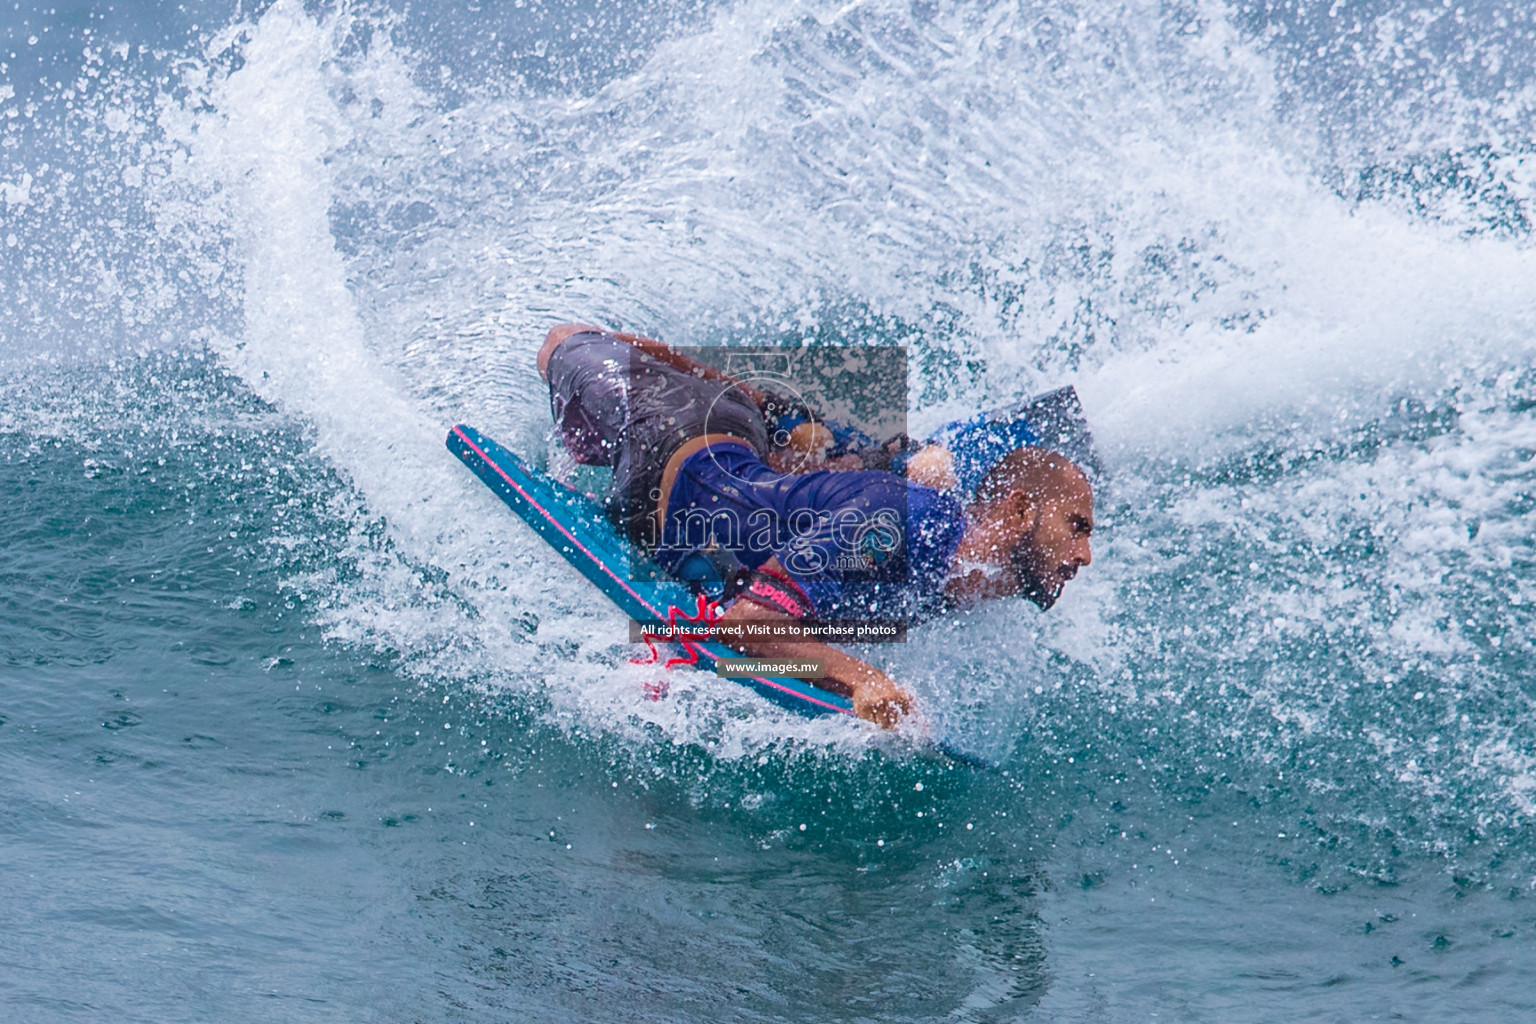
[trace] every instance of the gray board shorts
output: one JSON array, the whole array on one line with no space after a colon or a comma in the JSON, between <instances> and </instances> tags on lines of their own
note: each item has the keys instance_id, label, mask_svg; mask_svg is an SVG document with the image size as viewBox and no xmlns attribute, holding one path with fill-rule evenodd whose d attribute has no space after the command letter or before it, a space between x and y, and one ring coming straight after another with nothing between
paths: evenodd
<instances>
[{"instance_id":1,"label":"gray board shorts","mask_svg":"<svg viewBox=\"0 0 1536 1024\"><path fill-rule=\"evenodd\" d=\"M554 349L546 366L553 419L570 454L582 464L611 466L614 472L605 501L609 516L635 543L647 544L664 468L674 452L687 441L707 433L728 433L749 442L760 457L766 458L769 441L763 412L745 393L730 384L707 380L659 361L609 333L592 331L570 335Z\"/></svg>"}]
</instances>

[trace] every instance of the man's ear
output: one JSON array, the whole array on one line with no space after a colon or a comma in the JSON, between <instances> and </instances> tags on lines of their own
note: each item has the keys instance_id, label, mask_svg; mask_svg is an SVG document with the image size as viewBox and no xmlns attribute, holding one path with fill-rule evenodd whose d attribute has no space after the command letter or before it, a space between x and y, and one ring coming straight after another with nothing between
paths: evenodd
<instances>
[{"instance_id":1,"label":"man's ear","mask_svg":"<svg viewBox=\"0 0 1536 1024\"><path fill-rule=\"evenodd\" d=\"M1015 488L1008 493L1003 500L1005 510L1008 518L1021 525L1026 533L1033 530L1038 524L1040 509L1039 503L1026 491L1020 488Z\"/></svg>"},{"instance_id":2,"label":"man's ear","mask_svg":"<svg viewBox=\"0 0 1536 1024\"><path fill-rule=\"evenodd\" d=\"M1023 488L1014 488L1008 494L1006 499L1008 511L1026 522L1032 522L1038 510L1035 500Z\"/></svg>"}]
</instances>

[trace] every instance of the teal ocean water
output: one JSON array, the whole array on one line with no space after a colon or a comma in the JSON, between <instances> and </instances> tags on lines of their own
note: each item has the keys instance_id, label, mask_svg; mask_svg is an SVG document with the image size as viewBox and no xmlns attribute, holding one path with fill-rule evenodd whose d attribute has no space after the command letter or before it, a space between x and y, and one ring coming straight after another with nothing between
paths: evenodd
<instances>
[{"instance_id":1,"label":"teal ocean water","mask_svg":"<svg viewBox=\"0 0 1536 1024\"><path fill-rule=\"evenodd\" d=\"M0 16L0 1016L15 1021L1514 1021L1536 1016L1536 427L1535 36L1525 4L855 1L226 4L12 4ZM675 671L658 701L617 617L442 448L447 426L463 420L540 459L552 454L532 353L549 324L570 317L621 325L684 344L905 344L913 432L1068 382L1080 391L1107 468L1094 561L1047 615L1014 603L927 624L872 656L920 695L931 728L999 766L974 770L856 722L800 720L725 682Z\"/></svg>"}]
</instances>

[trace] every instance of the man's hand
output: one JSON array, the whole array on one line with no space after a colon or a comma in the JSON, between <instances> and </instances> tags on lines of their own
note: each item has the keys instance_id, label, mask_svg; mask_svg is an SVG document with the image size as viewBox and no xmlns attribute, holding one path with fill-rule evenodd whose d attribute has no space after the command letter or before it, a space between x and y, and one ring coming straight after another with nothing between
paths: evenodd
<instances>
[{"instance_id":1,"label":"man's hand","mask_svg":"<svg viewBox=\"0 0 1536 1024\"><path fill-rule=\"evenodd\" d=\"M903 716L910 713L914 704L911 696L886 674L873 666L838 649L817 641L786 641L722 638L729 646L750 656L805 660L822 659L826 667L826 676L817 682L818 686L851 699L855 714L886 728L893 728ZM719 621L723 624L747 621L754 622L795 621L788 616L744 600L738 600ZM775 558L764 567L782 572Z\"/></svg>"},{"instance_id":2,"label":"man's hand","mask_svg":"<svg viewBox=\"0 0 1536 1024\"><path fill-rule=\"evenodd\" d=\"M858 455L848 454L829 459L827 453L834 443L834 434L822 424L806 422L797 425L789 432L785 446L774 445L770 449L767 462L774 471L785 474L801 474L824 470L839 471L855 471L864 469L864 462Z\"/></svg>"},{"instance_id":3,"label":"man's hand","mask_svg":"<svg viewBox=\"0 0 1536 1024\"><path fill-rule=\"evenodd\" d=\"M906 469L906 476L909 481L924 486L941 490L953 489L957 484L953 454L945 447L935 444L921 449L908 458Z\"/></svg>"},{"instance_id":4,"label":"man's hand","mask_svg":"<svg viewBox=\"0 0 1536 1024\"><path fill-rule=\"evenodd\" d=\"M910 713L913 705L912 698L903 689L887 676L870 666L870 670L875 678L854 682L851 698L855 714L888 729L895 727L902 717Z\"/></svg>"}]
</instances>

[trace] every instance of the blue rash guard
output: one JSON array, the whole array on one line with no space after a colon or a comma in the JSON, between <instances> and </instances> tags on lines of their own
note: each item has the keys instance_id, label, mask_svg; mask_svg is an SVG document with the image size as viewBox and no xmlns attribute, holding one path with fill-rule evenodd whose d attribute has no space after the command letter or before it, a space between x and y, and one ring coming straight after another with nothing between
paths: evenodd
<instances>
[{"instance_id":1,"label":"blue rash guard","mask_svg":"<svg viewBox=\"0 0 1536 1024\"><path fill-rule=\"evenodd\" d=\"M810 599L815 618L878 618L914 620L932 615L944 607L943 587L965 526L961 503L949 494L908 482L887 471L820 471L797 475L778 473L766 465L748 444L717 443L688 457L679 468L669 496L666 529L655 556L663 568L675 574L687 557L713 543L753 570L774 556Z\"/></svg>"}]
</instances>

